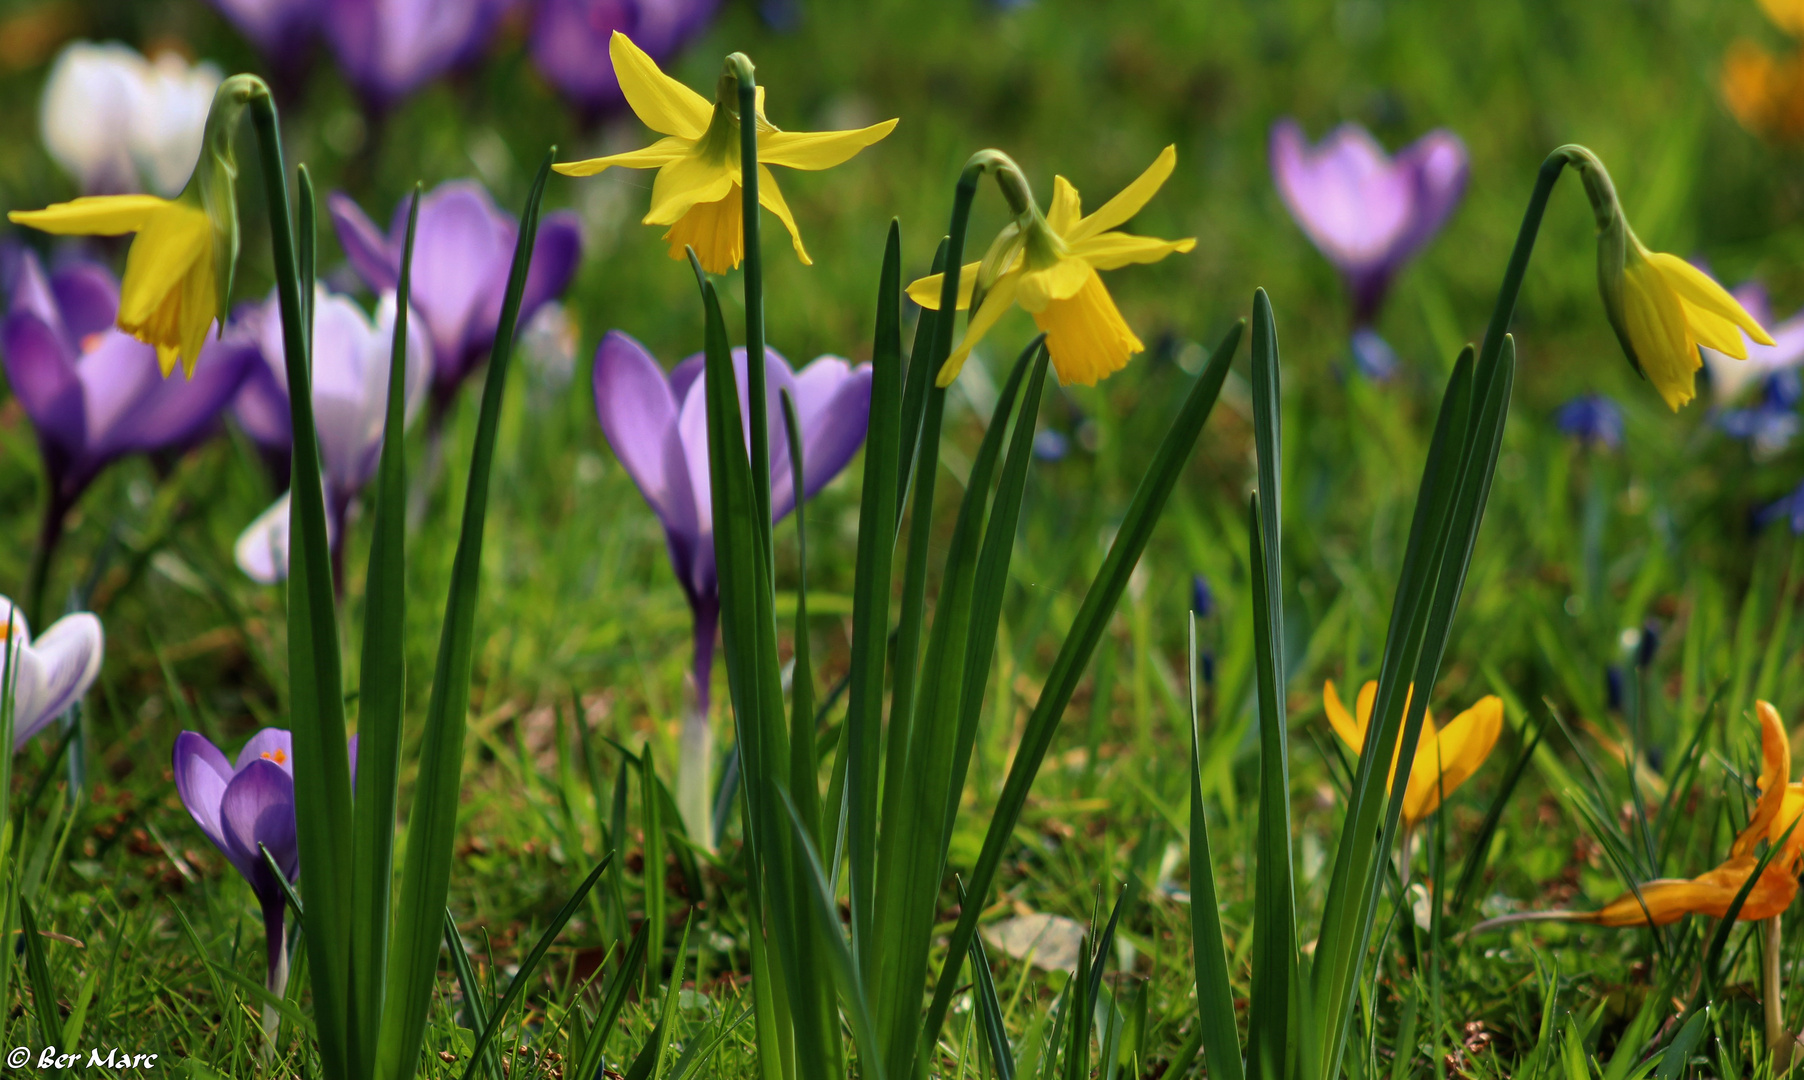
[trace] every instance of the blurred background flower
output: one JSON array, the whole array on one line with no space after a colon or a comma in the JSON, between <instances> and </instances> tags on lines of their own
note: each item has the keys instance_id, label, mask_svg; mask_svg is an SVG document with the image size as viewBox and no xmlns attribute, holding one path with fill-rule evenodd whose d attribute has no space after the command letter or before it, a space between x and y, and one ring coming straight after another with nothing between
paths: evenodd
<instances>
[{"instance_id":1,"label":"blurred background flower","mask_svg":"<svg viewBox=\"0 0 1804 1080\"><path fill-rule=\"evenodd\" d=\"M540 74L589 120L625 101L611 63L599 61L607 56L609 39L616 30L624 33L659 64L665 63L707 27L719 4L719 0L538 0L533 18L530 42L531 56Z\"/></svg>"},{"instance_id":2,"label":"blurred background flower","mask_svg":"<svg viewBox=\"0 0 1804 1080\"><path fill-rule=\"evenodd\" d=\"M100 620L88 611L65 614L34 640L25 614L9 599L0 595L0 668L11 682L13 736L11 748L14 752L83 697L99 674L104 652L104 638Z\"/></svg>"},{"instance_id":3,"label":"blurred background flower","mask_svg":"<svg viewBox=\"0 0 1804 1080\"><path fill-rule=\"evenodd\" d=\"M1463 197L1469 169L1467 150L1458 136L1447 130L1431 131L1392 158L1362 126L1346 122L1312 147L1298 122L1287 118L1276 122L1270 134L1270 165L1275 182L1293 218L1344 279L1351 301L1355 359L1369 377L1386 378L1395 366L1395 354L1372 329L1392 280L1405 264L1439 231Z\"/></svg>"},{"instance_id":4,"label":"blurred background flower","mask_svg":"<svg viewBox=\"0 0 1804 1080\"><path fill-rule=\"evenodd\" d=\"M199 155L204 124L222 73L211 63L190 64L175 52L163 51L150 61L126 44L77 41L64 48L51 68L40 102L40 130L46 149L62 169L76 179L84 194L110 194L145 191L171 198L184 187Z\"/></svg>"},{"instance_id":5,"label":"blurred background flower","mask_svg":"<svg viewBox=\"0 0 1804 1080\"><path fill-rule=\"evenodd\" d=\"M1589 447L1600 447L1613 451L1621 448L1624 430L1622 411L1615 401L1605 395L1593 393L1575 398L1562 405L1555 415L1555 426L1562 433Z\"/></svg>"}]
</instances>

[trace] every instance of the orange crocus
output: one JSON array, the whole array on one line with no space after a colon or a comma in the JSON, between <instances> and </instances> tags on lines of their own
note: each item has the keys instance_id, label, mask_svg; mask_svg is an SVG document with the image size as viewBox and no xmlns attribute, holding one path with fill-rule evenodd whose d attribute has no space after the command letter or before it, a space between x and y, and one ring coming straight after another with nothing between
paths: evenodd
<instances>
[{"instance_id":1,"label":"orange crocus","mask_svg":"<svg viewBox=\"0 0 1804 1080\"><path fill-rule=\"evenodd\" d=\"M1443 800L1474 774L1491 752L1501 732L1503 711L1502 701L1494 695L1485 697L1453 719L1445 728L1437 728L1431 713L1426 713L1409 774L1401 812L1406 833L1435 811ZM1324 685L1324 707L1330 722L1339 737L1356 755L1362 751L1377 689L1376 681L1367 681L1357 696L1355 714L1350 716L1337 693L1333 680ZM1394 749L1387 794L1397 774L1401 739Z\"/></svg>"}]
</instances>

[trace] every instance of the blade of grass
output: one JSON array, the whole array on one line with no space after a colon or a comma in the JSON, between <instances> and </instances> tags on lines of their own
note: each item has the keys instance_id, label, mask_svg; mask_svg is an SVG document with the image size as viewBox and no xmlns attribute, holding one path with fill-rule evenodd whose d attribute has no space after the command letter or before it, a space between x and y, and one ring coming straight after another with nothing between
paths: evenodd
<instances>
[{"instance_id":1,"label":"blade of grass","mask_svg":"<svg viewBox=\"0 0 1804 1080\"><path fill-rule=\"evenodd\" d=\"M647 930L642 924L631 940L620 967L610 979L602 996L602 1004L585 1037L582 1057L571 1077L593 1077L599 1075L603 1067L605 1047L607 1040L626 1005L631 988L636 984L638 971L647 954Z\"/></svg>"},{"instance_id":2,"label":"blade of grass","mask_svg":"<svg viewBox=\"0 0 1804 1080\"><path fill-rule=\"evenodd\" d=\"M1216 1080L1243 1080L1245 1075L1219 911L1211 847L1201 785L1200 722L1197 704L1198 663L1195 612L1189 620L1189 668L1192 744L1190 758L1190 865L1191 917L1194 948L1197 1004L1199 1011L1197 1031L1209 1075Z\"/></svg>"},{"instance_id":3,"label":"blade of grass","mask_svg":"<svg viewBox=\"0 0 1804 1080\"><path fill-rule=\"evenodd\" d=\"M476 628L476 607L491 473L506 382L526 279L539 224L540 204L555 148L545 156L528 195L487 372L465 499L464 510L420 750L419 775L408 820L399 909L389 960L376 1075L384 1080L399 1080L414 1075L433 991L442 918L451 869Z\"/></svg>"},{"instance_id":4,"label":"blade of grass","mask_svg":"<svg viewBox=\"0 0 1804 1080\"><path fill-rule=\"evenodd\" d=\"M444 922L444 943L463 997L465 1019L473 1036L486 1032L489 1026L489 1012L484 1002L488 995L471 965L453 915L447 907ZM479 1058L473 1052L471 1069L479 1059L487 1076L492 1080L502 1080L503 1075L497 1050L490 1047Z\"/></svg>"}]
</instances>

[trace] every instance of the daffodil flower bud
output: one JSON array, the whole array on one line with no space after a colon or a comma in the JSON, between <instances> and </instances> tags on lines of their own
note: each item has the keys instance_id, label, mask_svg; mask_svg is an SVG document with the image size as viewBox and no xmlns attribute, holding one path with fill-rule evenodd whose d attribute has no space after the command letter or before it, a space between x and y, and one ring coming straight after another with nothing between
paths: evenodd
<instances>
[{"instance_id":1,"label":"daffodil flower bud","mask_svg":"<svg viewBox=\"0 0 1804 1080\"><path fill-rule=\"evenodd\" d=\"M1749 354L1742 334L1762 345L1774 344L1769 334L1724 288L1699 269L1675 255L1649 251L1636 236L1624 214L1607 169L1592 151L1572 144L1557 150L1580 175L1598 226L1598 280L1605 311L1627 359L1675 411L1695 396L1695 371L1702 366L1700 344L1741 361Z\"/></svg>"}]
</instances>

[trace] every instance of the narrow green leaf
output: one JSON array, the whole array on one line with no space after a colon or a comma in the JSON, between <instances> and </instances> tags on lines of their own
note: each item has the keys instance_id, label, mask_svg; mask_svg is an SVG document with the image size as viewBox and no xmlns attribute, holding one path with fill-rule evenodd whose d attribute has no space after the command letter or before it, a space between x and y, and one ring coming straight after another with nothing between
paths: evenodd
<instances>
[{"instance_id":1,"label":"narrow green leaf","mask_svg":"<svg viewBox=\"0 0 1804 1080\"><path fill-rule=\"evenodd\" d=\"M1692 1013L1664 1052L1656 1074L1657 1080L1679 1080L1704 1037L1710 1013L1710 1006L1705 1005Z\"/></svg>"},{"instance_id":2,"label":"narrow green leaf","mask_svg":"<svg viewBox=\"0 0 1804 1080\"><path fill-rule=\"evenodd\" d=\"M1204 1050L1207 1069L1213 1080L1243 1080L1244 1071L1213 868L1213 858L1202 792L1200 748L1200 717L1197 703L1199 678L1195 613L1191 613L1189 627L1189 669L1192 745L1190 759L1190 874L1191 912L1198 1010L1197 1039Z\"/></svg>"},{"instance_id":3,"label":"narrow green leaf","mask_svg":"<svg viewBox=\"0 0 1804 1080\"><path fill-rule=\"evenodd\" d=\"M365 591L365 609L359 692L359 768L355 777L351 873L351 1041L360 1076L373 1076L388 960L395 832L405 688L406 561L405 376L412 259L421 191L416 183L408 214L398 288L371 545Z\"/></svg>"},{"instance_id":4,"label":"narrow green leaf","mask_svg":"<svg viewBox=\"0 0 1804 1080\"><path fill-rule=\"evenodd\" d=\"M471 964L453 915L447 907L444 922L444 944L461 991L465 1023L474 1036L487 1031L489 1024L489 1014L486 1002L489 995L479 980ZM497 1049L489 1047L479 1056L471 1054L472 1066L480 1059L489 1080L504 1080Z\"/></svg>"},{"instance_id":5,"label":"narrow green leaf","mask_svg":"<svg viewBox=\"0 0 1804 1080\"><path fill-rule=\"evenodd\" d=\"M289 706L293 742L299 862L308 868L303 888L314 932L306 935L322 1071L329 1077L353 1076L348 1027L352 805L345 729L340 651L321 476L322 468L312 406L310 340L310 284L297 260L275 104L264 89L248 102L260 145L283 336L292 433L290 550L288 590ZM302 232L312 232L311 183L302 172ZM310 252L313 238L302 239L303 249Z\"/></svg>"},{"instance_id":6,"label":"narrow green leaf","mask_svg":"<svg viewBox=\"0 0 1804 1080\"><path fill-rule=\"evenodd\" d=\"M17 900L22 945L25 956L27 977L33 994L33 1014L42 1047L54 1046L61 1029L55 986L51 977L41 935L30 903L24 895L18 895Z\"/></svg>"},{"instance_id":7,"label":"narrow green leaf","mask_svg":"<svg viewBox=\"0 0 1804 1080\"><path fill-rule=\"evenodd\" d=\"M1245 327L1237 322L1221 340L1160 444L1052 666L1029 719L989 825L979 859L971 874L972 903L964 906L949 943L947 956L960 958L968 949L977 919L1011 839L1033 780L1049 749L1056 729L1172 490L1215 403ZM958 963L943 966L922 1032L921 1043L933 1045L957 985Z\"/></svg>"},{"instance_id":8,"label":"narrow green leaf","mask_svg":"<svg viewBox=\"0 0 1804 1080\"><path fill-rule=\"evenodd\" d=\"M376 1074L382 1080L401 1080L414 1075L433 990L441 924L451 869L476 628L476 607L491 474L509 363L512 356L525 283L538 228L543 193L555 147L545 157L528 194L485 381L457 551L453 563L437 659L420 750L419 777L408 819L399 910L389 959Z\"/></svg>"},{"instance_id":9,"label":"narrow green leaf","mask_svg":"<svg viewBox=\"0 0 1804 1080\"><path fill-rule=\"evenodd\" d=\"M606 984L600 1009L585 1035L581 1060L570 1077L593 1077L599 1074L603 1065L606 1042L626 1004L630 990L637 982L636 975L647 953L647 937L643 924L629 944L619 968Z\"/></svg>"},{"instance_id":10,"label":"narrow green leaf","mask_svg":"<svg viewBox=\"0 0 1804 1080\"><path fill-rule=\"evenodd\" d=\"M647 981L644 992L647 997L655 993L662 963L666 923L665 880L661 806L657 797L657 779L652 763L652 748L647 742L639 759L639 775L641 795L641 825L643 836L643 856L641 876L643 888L643 909L646 922L649 927Z\"/></svg>"},{"instance_id":11,"label":"narrow green leaf","mask_svg":"<svg viewBox=\"0 0 1804 1080\"><path fill-rule=\"evenodd\" d=\"M975 993L977 1014L991 1058L996 1080L1014 1080L1015 1074L1014 1052L1008 1038L1005 1021L981 934L972 936L968 956ZM968 901L961 886L961 903Z\"/></svg>"}]
</instances>

